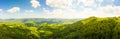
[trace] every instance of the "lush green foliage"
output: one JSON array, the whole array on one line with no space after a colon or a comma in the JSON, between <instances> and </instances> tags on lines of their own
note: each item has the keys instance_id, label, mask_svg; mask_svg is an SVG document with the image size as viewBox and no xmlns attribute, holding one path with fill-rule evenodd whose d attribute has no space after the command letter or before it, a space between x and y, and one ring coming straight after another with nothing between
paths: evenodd
<instances>
[{"instance_id":1,"label":"lush green foliage","mask_svg":"<svg viewBox=\"0 0 120 39\"><path fill-rule=\"evenodd\" d=\"M67 21L59 23L60 21L55 20L55 21L54 23L50 23L50 20L49 22L47 21L42 22L42 23L37 20L38 21L32 21L28 20L30 21L25 20L21 22L22 21L6 21L0 22L0 39L120 39L119 36L120 38L120 17L103 18L92 17L89 18L75 22L76 23L69 22ZM52 20L51 22L53 22ZM56 23L57 21L57 25Z\"/></svg>"}]
</instances>

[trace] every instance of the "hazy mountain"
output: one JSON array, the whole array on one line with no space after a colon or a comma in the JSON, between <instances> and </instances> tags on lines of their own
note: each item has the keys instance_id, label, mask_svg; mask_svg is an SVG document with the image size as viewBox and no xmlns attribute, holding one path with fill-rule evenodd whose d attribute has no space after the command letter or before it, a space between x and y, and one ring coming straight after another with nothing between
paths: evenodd
<instances>
[{"instance_id":1,"label":"hazy mountain","mask_svg":"<svg viewBox=\"0 0 120 39\"><path fill-rule=\"evenodd\" d=\"M22 19L7 19L1 20L3 19L0 20L1 22L5 21L18 22L25 22L23 23L28 22L34 22L38 24L45 23L45 22L50 23L56 24L60 23L69 22L75 22L79 20L82 20L80 19L67 19L55 18L24 18Z\"/></svg>"}]
</instances>

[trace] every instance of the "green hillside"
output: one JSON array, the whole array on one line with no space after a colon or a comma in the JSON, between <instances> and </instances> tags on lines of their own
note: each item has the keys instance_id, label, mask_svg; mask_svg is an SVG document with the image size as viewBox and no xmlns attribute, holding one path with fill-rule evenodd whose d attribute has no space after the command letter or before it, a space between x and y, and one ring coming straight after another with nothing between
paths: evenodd
<instances>
[{"instance_id":1,"label":"green hillside","mask_svg":"<svg viewBox=\"0 0 120 39\"><path fill-rule=\"evenodd\" d=\"M73 24L66 26L69 28L65 28L63 32L63 34L64 34L68 34L64 36L66 36L66 39L119 39L120 35L119 32L120 34L119 30L120 32L119 28L120 30L120 21L119 23L120 19L120 18L115 17L107 18L101 18L92 17L85 19L77 22ZM66 32L67 30L67 33Z\"/></svg>"},{"instance_id":2,"label":"green hillside","mask_svg":"<svg viewBox=\"0 0 120 39\"><path fill-rule=\"evenodd\" d=\"M40 23L35 23L38 21L34 21L30 22L31 20L28 21L27 19L28 22L14 21L6 21L0 22L0 39L120 39L119 36L120 38L120 17L112 17L102 18L94 17L91 17L84 19L76 22L76 21L69 21L61 20L64 21L59 23L57 20L57 24L53 23L49 23L45 21L45 22L38 24ZM72 22L70 23L69 23L67 22ZM73 22L75 23L71 23ZM63 24L64 23L66 24Z\"/></svg>"}]
</instances>

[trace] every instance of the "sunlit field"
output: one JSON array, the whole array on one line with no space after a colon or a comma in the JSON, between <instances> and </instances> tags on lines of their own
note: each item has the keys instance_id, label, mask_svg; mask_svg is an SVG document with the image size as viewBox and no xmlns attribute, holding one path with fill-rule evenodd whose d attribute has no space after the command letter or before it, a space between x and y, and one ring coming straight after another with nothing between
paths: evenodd
<instances>
[{"instance_id":1,"label":"sunlit field","mask_svg":"<svg viewBox=\"0 0 120 39\"><path fill-rule=\"evenodd\" d=\"M120 39L120 0L0 0L0 39Z\"/></svg>"}]
</instances>

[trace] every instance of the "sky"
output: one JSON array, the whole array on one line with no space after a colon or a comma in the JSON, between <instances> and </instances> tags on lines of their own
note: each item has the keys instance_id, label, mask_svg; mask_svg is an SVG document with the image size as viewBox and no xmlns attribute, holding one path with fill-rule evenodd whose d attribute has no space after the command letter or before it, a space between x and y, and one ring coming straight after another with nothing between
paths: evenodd
<instances>
[{"instance_id":1,"label":"sky","mask_svg":"<svg viewBox=\"0 0 120 39\"><path fill-rule=\"evenodd\" d=\"M115 17L120 16L120 0L0 0L0 17L1 19L16 18L70 18L68 19L77 18L87 18L92 16L101 17Z\"/></svg>"}]
</instances>

